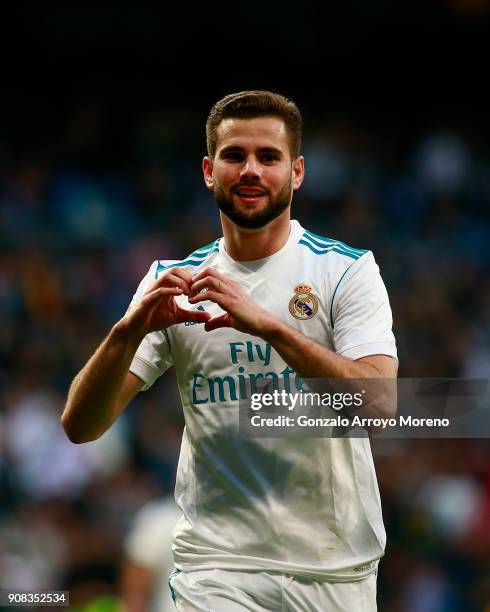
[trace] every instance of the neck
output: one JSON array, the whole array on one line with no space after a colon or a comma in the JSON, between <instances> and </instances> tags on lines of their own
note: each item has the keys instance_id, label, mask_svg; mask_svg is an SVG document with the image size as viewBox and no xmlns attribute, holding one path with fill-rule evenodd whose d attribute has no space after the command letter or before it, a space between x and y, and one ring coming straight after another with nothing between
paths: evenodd
<instances>
[{"instance_id":1,"label":"neck","mask_svg":"<svg viewBox=\"0 0 490 612\"><path fill-rule=\"evenodd\" d=\"M261 259L272 255L281 249L286 243L288 239L290 231L290 210L289 208L265 227L257 230L248 230L239 227L232 222L222 213L220 214L226 251L235 261L251 261Z\"/></svg>"}]
</instances>

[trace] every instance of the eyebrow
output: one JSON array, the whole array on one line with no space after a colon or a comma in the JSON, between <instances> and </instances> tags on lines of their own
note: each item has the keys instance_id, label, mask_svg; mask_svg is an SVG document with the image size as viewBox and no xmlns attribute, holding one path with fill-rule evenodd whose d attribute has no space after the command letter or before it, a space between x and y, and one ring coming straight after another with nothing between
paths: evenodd
<instances>
[{"instance_id":1,"label":"eyebrow","mask_svg":"<svg viewBox=\"0 0 490 612\"><path fill-rule=\"evenodd\" d=\"M225 154L231 152L239 151L243 151L245 148L238 145L229 145L220 150L220 155ZM282 155L282 151L275 147L260 147L256 150L260 153L270 153Z\"/></svg>"}]
</instances>

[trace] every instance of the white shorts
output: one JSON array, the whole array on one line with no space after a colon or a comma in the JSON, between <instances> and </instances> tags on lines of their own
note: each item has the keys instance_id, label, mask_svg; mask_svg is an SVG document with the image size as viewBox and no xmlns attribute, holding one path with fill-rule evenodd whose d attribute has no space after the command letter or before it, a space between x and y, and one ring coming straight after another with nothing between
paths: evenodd
<instances>
[{"instance_id":1,"label":"white shorts","mask_svg":"<svg viewBox=\"0 0 490 612\"><path fill-rule=\"evenodd\" d=\"M276 573L235 571L215 569L186 572L175 570L169 578L169 583L177 610L181 612L352 612L376 612L376 572L362 580L350 582L319 582L300 577Z\"/></svg>"}]
</instances>

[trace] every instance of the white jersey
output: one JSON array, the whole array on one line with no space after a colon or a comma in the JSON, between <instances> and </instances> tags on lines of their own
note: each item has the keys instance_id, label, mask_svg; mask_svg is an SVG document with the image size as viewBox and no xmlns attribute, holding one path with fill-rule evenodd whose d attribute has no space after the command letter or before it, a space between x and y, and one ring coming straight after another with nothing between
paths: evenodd
<instances>
[{"instance_id":1,"label":"white jersey","mask_svg":"<svg viewBox=\"0 0 490 612\"><path fill-rule=\"evenodd\" d=\"M203 325L186 322L145 336L129 369L144 381L146 389L169 367L175 364L186 424L177 473L176 500L184 515L174 533L174 556L177 568L188 571L210 568L277 571L335 581L362 579L373 571L386 546L379 492L368 438L243 438L238 435L238 403L254 380L266 378L279 381L286 391L299 389L297 375L265 340L226 327L207 333ZM234 279L261 307L325 347L354 360L374 353L397 357L388 295L371 252L353 249L340 242L321 237L303 229L297 221L292 221L288 241L279 251L266 258L251 262L236 262L225 251L223 238L200 249L181 262L155 261L132 299L137 300L164 271L178 266L195 273L209 266ZM223 312L219 306L209 301L191 306L184 295L175 298L184 309L203 308L214 317ZM316 300L302 310L294 298L300 285L306 285Z\"/></svg>"}]
</instances>

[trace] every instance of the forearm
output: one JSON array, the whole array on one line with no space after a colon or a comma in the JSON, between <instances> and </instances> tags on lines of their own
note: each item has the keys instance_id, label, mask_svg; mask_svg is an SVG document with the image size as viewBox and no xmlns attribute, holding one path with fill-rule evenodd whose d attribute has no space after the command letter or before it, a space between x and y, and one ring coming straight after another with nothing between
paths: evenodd
<instances>
[{"instance_id":1,"label":"forearm","mask_svg":"<svg viewBox=\"0 0 490 612\"><path fill-rule=\"evenodd\" d=\"M326 348L299 332L282 321L276 320L268 323L267 328L262 337L269 342L289 366L293 369L303 378L317 378L358 379L378 377L379 373L370 365L344 357Z\"/></svg>"},{"instance_id":2,"label":"forearm","mask_svg":"<svg viewBox=\"0 0 490 612\"><path fill-rule=\"evenodd\" d=\"M348 391L353 394L357 392L363 393L363 400L362 407L355 409L359 416L371 418L390 418L396 415L397 406L396 366L391 357L383 355L371 355L359 360L353 360L342 356L320 345L284 323L275 321L267 331L265 337L291 368L295 370L302 378L311 379L350 379ZM365 379L372 379L366 384Z\"/></svg>"},{"instance_id":3,"label":"forearm","mask_svg":"<svg viewBox=\"0 0 490 612\"><path fill-rule=\"evenodd\" d=\"M67 402L61 420L66 433L72 442L84 442L96 439L109 427L118 415L118 397L132 360L142 338L129 331L125 321L121 320L112 329L93 355L72 382L68 395Z\"/></svg>"}]
</instances>

